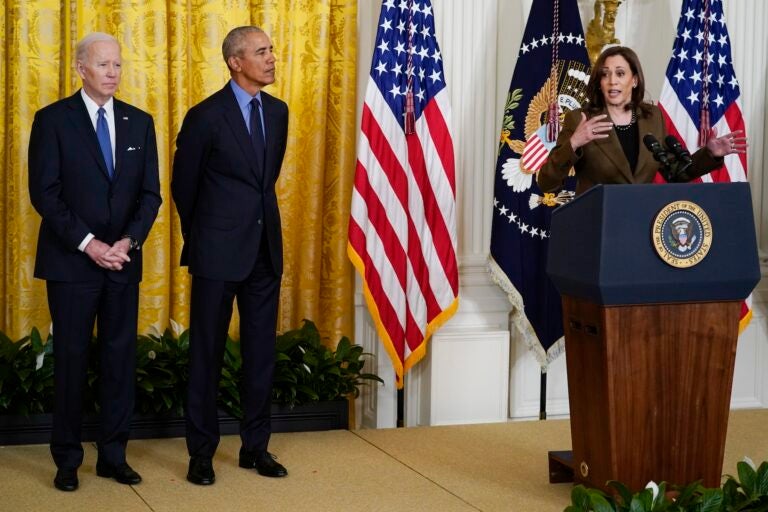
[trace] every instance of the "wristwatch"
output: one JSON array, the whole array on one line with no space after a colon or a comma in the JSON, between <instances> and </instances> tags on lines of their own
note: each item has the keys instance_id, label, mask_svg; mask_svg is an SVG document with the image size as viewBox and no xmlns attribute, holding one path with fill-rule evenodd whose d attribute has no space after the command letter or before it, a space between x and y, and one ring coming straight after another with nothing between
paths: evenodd
<instances>
[{"instance_id":1,"label":"wristwatch","mask_svg":"<svg viewBox=\"0 0 768 512\"><path fill-rule=\"evenodd\" d=\"M137 239L136 239L130 235L122 235L122 239L129 239L129 250L138 250L140 249L140 245Z\"/></svg>"}]
</instances>

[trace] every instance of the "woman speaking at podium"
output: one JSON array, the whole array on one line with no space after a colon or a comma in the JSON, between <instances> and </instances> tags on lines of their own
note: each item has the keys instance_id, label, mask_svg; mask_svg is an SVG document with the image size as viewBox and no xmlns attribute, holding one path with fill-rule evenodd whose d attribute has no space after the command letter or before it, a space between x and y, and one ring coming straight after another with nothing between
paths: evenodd
<instances>
[{"instance_id":1,"label":"woman speaking at podium","mask_svg":"<svg viewBox=\"0 0 768 512\"><path fill-rule=\"evenodd\" d=\"M718 137L714 127L706 145L691 155L678 145L677 156L682 158L671 159L659 141L664 141L667 134L660 108L644 101L645 83L643 74L637 54L628 47L614 46L604 50L593 67L587 90L586 107L566 113L563 127L545 165L538 171L537 182L542 192L554 192L561 188L571 168L575 168L577 196L596 184L619 184L650 183L658 170L669 181L688 181L723 166L723 157L729 154L745 152L747 144L743 132L737 131Z\"/></svg>"}]
</instances>

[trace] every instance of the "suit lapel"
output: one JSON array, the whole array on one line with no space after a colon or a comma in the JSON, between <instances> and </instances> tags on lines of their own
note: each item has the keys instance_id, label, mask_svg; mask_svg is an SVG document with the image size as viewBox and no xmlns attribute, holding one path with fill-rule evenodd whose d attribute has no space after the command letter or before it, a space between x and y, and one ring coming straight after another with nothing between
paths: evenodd
<instances>
[{"instance_id":1,"label":"suit lapel","mask_svg":"<svg viewBox=\"0 0 768 512\"><path fill-rule=\"evenodd\" d=\"M645 135L650 133L659 138L660 134L654 132L652 117L648 117L638 116L639 148L638 160L636 172L637 181L643 183L650 182L653 178L659 168L659 164L654 160L650 151L645 146L642 139Z\"/></svg>"},{"instance_id":2,"label":"suit lapel","mask_svg":"<svg viewBox=\"0 0 768 512\"><path fill-rule=\"evenodd\" d=\"M627 180L630 183L634 183L635 180L626 157L614 129L612 129L608 133L609 137L604 139L596 139L595 142L597 147L616 167ZM607 110L603 108L602 114L608 114Z\"/></svg>"},{"instance_id":3,"label":"suit lapel","mask_svg":"<svg viewBox=\"0 0 768 512\"><path fill-rule=\"evenodd\" d=\"M85 145L91 153L106 179L110 178L107 170L105 161L100 149L93 124L89 117L87 109L81 95L79 89L74 95L69 98L70 120L80 134L82 139L85 143Z\"/></svg>"},{"instance_id":4,"label":"suit lapel","mask_svg":"<svg viewBox=\"0 0 768 512\"><path fill-rule=\"evenodd\" d=\"M272 169L274 169L274 159L278 152L277 146L278 142L277 132L275 123L278 116L274 108L274 104L272 97L262 91L262 104L264 109L265 123L266 153L264 175L264 182L269 183L272 178Z\"/></svg>"},{"instance_id":5,"label":"suit lapel","mask_svg":"<svg viewBox=\"0 0 768 512\"><path fill-rule=\"evenodd\" d=\"M126 142L130 127L130 119L122 105L118 100L113 100L114 109L115 137L115 173L112 181L115 182L119 179L122 168L123 159L126 149Z\"/></svg>"},{"instance_id":6,"label":"suit lapel","mask_svg":"<svg viewBox=\"0 0 768 512\"><path fill-rule=\"evenodd\" d=\"M634 179L627 159L624 153L614 129L609 132L609 137L606 139L596 139L595 142L597 147L616 167L622 173L629 183L633 183Z\"/></svg>"},{"instance_id":7,"label":"suit lapel","mask_svg":"<svg viewBox=\"0 0 768 512\"><path fill-rule=\"evenodd\" d=\"M261 169L242 114L231 86L228 83L221 92L222 96L221 106L223 107L225 120L230 127L235 136L236 141L245 155L253 173L257 178L264 173Z\"/></svg>"}]
</instances>

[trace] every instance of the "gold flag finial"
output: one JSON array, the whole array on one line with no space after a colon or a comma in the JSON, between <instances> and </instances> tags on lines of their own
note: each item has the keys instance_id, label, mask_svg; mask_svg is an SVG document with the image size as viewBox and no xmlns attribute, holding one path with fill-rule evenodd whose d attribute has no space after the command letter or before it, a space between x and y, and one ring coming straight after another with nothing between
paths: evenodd
<instances>
[{"instance_id":1,"label":"gold flag finial","mask_svg":"<svg viewBox=\"0 0 768 512\"><path fill-rule=\"evenodd\" d=\"M586 40L589 57L592 64L594 65L603 48L607 44L620 44L620 42L615 36L615 21L618 7L624 0L595 0L594 11L594 17L589 23L587 27Z\"/></svg>"}]
</instances>

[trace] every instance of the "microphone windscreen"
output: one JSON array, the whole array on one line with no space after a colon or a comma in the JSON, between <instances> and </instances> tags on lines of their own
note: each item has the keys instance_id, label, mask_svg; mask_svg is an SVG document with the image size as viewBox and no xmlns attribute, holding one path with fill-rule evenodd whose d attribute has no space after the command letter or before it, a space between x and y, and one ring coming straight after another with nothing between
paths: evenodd
<instances>
[{"instance_id":1,"label":"microphone windscreen","mask_svg":"<svg viewBox=\"0 0 768 512\"><path fill-rule=\"evenodd\" d=\"M682 146L677 138L673 135L667 135L665 138L665 143L667 147L677 149L679 146L682 150Z\"/></svg>"},{"instance_id":2,"label":"microphone windscreen","mask_svg":"<svg viewBox=\"0 0 768 512\"><path fill-rule=\"evenodd\" d=\"M654 144L658 144L658 140L652 134L648 133L643 138L643 142L646 147L647 148L652 151L653 151L653 146Z\"/></svg>"}]
</instances>

